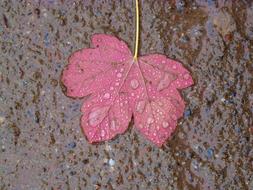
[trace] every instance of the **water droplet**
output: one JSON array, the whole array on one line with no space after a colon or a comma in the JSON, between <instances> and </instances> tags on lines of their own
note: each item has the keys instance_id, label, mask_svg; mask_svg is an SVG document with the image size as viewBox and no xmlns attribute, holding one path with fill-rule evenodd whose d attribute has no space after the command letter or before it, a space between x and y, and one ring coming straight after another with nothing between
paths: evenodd
<instances>
[{"instance_id":1,"label":"water droplet","mask_svg":"<svg viewBox=\"0 0 253 190\"><path fill-rule=\"evenodd\" d=\"M139 83L137 79L132 79L130 83L130 85L133 89L137 89L139 85Z\"/></svg>"},{"instance_id":2,"label":"water droplet","mask_svg":"<svg viewBox=\"0 0 253 190\"><path fill-rule=\"evenodd\" d=\"M172 68L175 69L178 67L175 65L173 65Z\"/></svg>"},{"instance_id":3,"label":"water droplet","mask_svg":"<svg viewBox=\"0 0 253 190\"><path fill-rule=\"evenodd\" d=\"M184 74L183 78L186 80L187 80L191 77L190 76L187 72L187 74Z\"/></svg>"},{"instance_id":4,"label":"water droplet","mask_svg":"<svg viewBox=\"0 0 253 190\"><path fill-rule=\"evenodd\" d=\"M146 103L143 99L142 101L140 101L137 103L136 110L138 113L143 113L143 112L145 108Z\"/></svg>"},{"instance_id":5,"label":"water droplet","mask_svg":"<svg viewBox=\"0 0 253 190\"><path fill-rule=\"evenodd\" d=\"M162 62L162 64L165 64L166 63L164 59Z\"/></svg>"},{"instance_id":6,"label":"water droplet","mask_svg":"<svg viewBox=\"0 0 253 190\"><path fill-rule=\"evenodd\" d=\"M161 106L163 106L163 103L160 101L158 101L158 105Z\"/></svg>"},{"instance_id":7,"label":"water droplet","mask_svg":"<svg viewBox=\"0 0 253 190\"><path fill-rule=\"evenodd\" d=\"M173 115L171 116L173 120L177 121L175 120L177 120L177 116L175 114L171 114Z\"/></svg>"},{"instance_id":8,"label":"water droplet","mask_svg":"<svg viewBox=\"0 0 253 190\"><path fill-rule=\"evenodd\" d=\"M115 131L116 129L116 121L114 120L112 120L110 126L111 129Z\"/></svg>"},{"instance_id":9,"label":"water droplet","mask_svg":"<svg viewBox=\"0 0 253 190\"><path fill-rule=\"evenodd\" d=\"M121 78L122 76L121 72L120 74L119 72L117 75L118 78Z\"/></svg>"},{"instance_id":10,"label":"water droplet","mask_svg":"<svg viewBox=\"0 0 253 190\"><path fill-rule=\"evenodd\" d=\"M105 130L102 129L101 132L101 137L104 137L106 133Z\"/></svg>"},{"instance_id":11,"label":"water droplet","mask_svg":"<svg viewBox=\"0 0 253 190\"><path fill-rule=\"evenodd\" d=\"M119 86L119 82L116 82L115 85L118 86Z\"/></svg>"},{"instance_id":12,"label":"water droplet","mask_svg":"<svg viewBox=\"0 0 253 190\"><path fill-rule=\"evenodd\" d=\"M173 80L175 80L175 76L173 76L173 75L169 73L165 73L164 76L160 81L157 88L158 91L162 90L170 85Z\"/></svg>"},{"instance_id":13,"label":"water droplet","mask_svg":"<svg viewBox=\"0 0 253 190\"><path fill-rule=\"evenodd\" d=\"M103 97L106 99L109 99L110 98L110 94L109 93L105 93Z\"/></svg>"},{"instance_id":14,"label":"water droplet","mask_svg":"<svg viewBox=\"0 0 253 190\"><path fill-rule=\"evenodd\" d=\"M110 87L110 90L114 90L114 87Z\"/></svg>"},{"instance_id":15,"label":"water droplet","mask_svg":"<svg viewBox=\"0 0 253 190\"><path fill-rule=\"evenodd\" d=\"M95 126L102 122L102 121L105 117L107 113L108 109L108 106L104 106L106 107L97 107L93 108L90 114L89 113L88 119L89 125L94 126Z\"/></svg>"},{"instance_id":16,"label":"water droplet","mask_svg":"<svg viewBox=\"0 0 253 190\"><path fill-rule=\"evenodd\" d=\"M164 121L162 124L163 128L167 128L169 126L168 122Z\"/></svg>"},{"instance_id":17,"label":"water droplet","mask_svg":"<svg viewBox=\"0 0 253 190\"><path fill-rule=\"evenodd\" d=\"M119 70L122 72L125 70L122 68Z\"/></svg>"},{"instance_id":18,"label":"water droplet","mask_svg":"<svg viewBox=\"0 0 253 190\"><path fill-rule=\"evenodd\" d=\"M155 120L151 117L150 116L147 120L147 124L152 124L154 121Z\"/></svg>"}]
</instances>

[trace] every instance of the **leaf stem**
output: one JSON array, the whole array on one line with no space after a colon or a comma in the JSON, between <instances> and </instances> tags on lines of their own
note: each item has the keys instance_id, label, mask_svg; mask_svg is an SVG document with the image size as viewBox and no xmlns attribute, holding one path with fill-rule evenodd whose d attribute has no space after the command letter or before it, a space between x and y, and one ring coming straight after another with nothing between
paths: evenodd
<instances>
[{"instance_id":1,"label":"leaf stem","mask_svg":"<svg viewBox=\"0 0 253 190\"><path fill-rule=\"evenodd\" d=\"M139 38L139 7L138 0L136 0L136 4L135 2L136 6L136 28L135 43L135 47L134 60L136 61L138 56L138 52Z\"/></svg>"}]
</instances>

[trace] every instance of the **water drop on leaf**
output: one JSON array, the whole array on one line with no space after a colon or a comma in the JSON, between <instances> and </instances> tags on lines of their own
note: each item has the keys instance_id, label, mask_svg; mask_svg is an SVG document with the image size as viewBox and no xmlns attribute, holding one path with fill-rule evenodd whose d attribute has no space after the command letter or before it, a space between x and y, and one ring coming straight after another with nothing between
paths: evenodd
<instances>
[{"instance_id":1,"label":"water drop on leaf","mask_svg":"<svg viewBox=\"0 0 253 190\"><path fill-rule=\"evenodd\" d=\"M114 120L112 120L110 126L110 127L114 132L116 129L116 121Z\"/></svg>"},{"instance_id":2,"label":"water drop on leaf","mask_svg":"<svg viewBox=\"0 0 253 190\"><path fill-rule=\"evenodd\" d=\"M145 108L146 103L143 99L142 101L139 101L136 106L136 111L139 113L143 113L143 112Z\"/></svg>"},{"instance_id":3,"label":"water drop on leaf","mask_svg":"<svg viewBox=\"0 0 253 190\"><path fill-rule=\"evenodd\" d=\"M147 124L152 124L154 121L155 120L151 117L150 116L147 120Z\"/></svg>"},{"instance_id":4,"label":"water drop on leaf","mask_svg":"<svg viewBox=\"0 0 253 190\"><path fill-rule=\"evenodd\" d=\"M119 72L117 75L118 78L121 78L122 76L121 72L120 74Z\"/></svg>"},{"instance_id":5,"label":"water drop on leaf","mask_svg":"<svg viewBox=\"0 0 253 190\"><path fill-rule=\"evenodd\" d=\"M104 96L105 99L109 99L110 98L110 94L109 93L105 93Z\"/></svg>"},{"instance_id":6,"label":"water drop on leaf","mask_svg":"<svg viewBox=\"0 0 253 190\"><path fill-rule=\"evenodd\" d=\"M169 126L168 122L164 121L162 124L163 128L167 128Z\"/></svg>"},{"instance_id":7,"label":"water drop on leaf","mask_svg":"<svg viewBox=\"0 0 253 190\"><path fill-rule=\"evenodd\" d=\"M187 73L183 75L183 78L186 80L190 79L190 75Z\"/></svg>"},{"instance_id":8,"label":"water drop on leaf","mask_svg":"<svg viewBox=\"0 0 253 190\"><path fill-rule=\"evenodd\" d=\"M158 85L157 89L158 91L163 90L163 89L168 87L171 83L174 79L175 81L175 76L171 75L173 74L165 73L164 77L161 79Z\"/></svg>"},{"instance_id":9,"label":"water drop on leaf","mask_svg":"<svg viewBox=\"0 0 253 190\"><path fill-rule=\"evenodd\" d=\"M88 119L89 123L91 126L95 126L99 124L105 117L107 113L108 109L108 107L95 107L90 113Z\"/></svg>"},{"instance_id":10,"label":"water drop on leaf","mask_svg":"<svg viewBox=\"0 0 253 190\"><path fill-rule=\"evenodd\" d=\"M133 78L130 82L130 85L132 89L137 89L139 85L139 84L138 80L134 79Z\"/></svg>"},{"instance_id":11,"label":"water drop on leaf","mask_svg":"<svg viewBox=\"0 0 253 190\"><path fill-rule=\"evenodd\" d=\"M101 132L101 137L105 137L106 133L105 130L102 129Z\"/></svg>"}]
</instances>

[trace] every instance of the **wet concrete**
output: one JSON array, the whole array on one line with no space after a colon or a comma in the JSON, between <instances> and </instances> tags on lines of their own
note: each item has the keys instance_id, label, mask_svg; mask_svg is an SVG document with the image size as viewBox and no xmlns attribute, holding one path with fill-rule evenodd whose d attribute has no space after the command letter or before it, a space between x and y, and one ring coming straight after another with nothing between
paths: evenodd
<instances>
[{"instance_id":1,"label":"wet concrete","mask_svg":"<svg viewBox=\"0 0 253 190\"><path fill-rule=\"evenodd\" d=\"M243 189L248 190L253 189L253 78L253 8L252 1L216 1L212 0L202 1L141 1L141 38L140 55L157 52L180 61L192 72L196 85L181 92L187 104L184 115L171 139L160 149L147 141L132 128L112 141L96 145L89 144L84 137L79 124L81 100L75 100L65 96L59 82L62 70L67 63L67 57L77 49L89 47L91 35L95 33L113 34L126 41L132 50L134 46L134 1L78 1L51 0L17 1L1 0L0 5L0 168L0 190L55 189L123 189L150 189L154 190L183 189L225 189Z\"/></svg>"}]
</instances>

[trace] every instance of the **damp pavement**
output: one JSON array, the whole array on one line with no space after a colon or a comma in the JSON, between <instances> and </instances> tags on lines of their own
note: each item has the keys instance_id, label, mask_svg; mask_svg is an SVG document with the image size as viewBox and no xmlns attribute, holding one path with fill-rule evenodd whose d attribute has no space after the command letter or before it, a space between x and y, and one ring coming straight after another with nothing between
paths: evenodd
<instances>
[{"instance_id":1,"label":"damp pavement","mask_svg":"<svg viewBox=\"0 0 253 190\"><path fill-rule=\"evenodd\" d=\"M252 1L216 1L212 0L186 1L180 0L170 1L141 1L141 25L140 54L161 53L179 61L192 73L195 85L181 92L187 106L174 134L162 148L158 148L138 134L131 125L126 133L108 142L92 145L87 142L80 127L80 109L83 100L69 98L64 95L60 79L63 68L67 65L68 56L78 49L89 47L91 34L98 33L112 34L124 40L133 51L134 45L134 5L134 1L73 1L55 0L13 1L1 0L0 5L0 185L1 190L85 189L90 190L137 189L168 190L173 189L218 190L253 190L253 47L253 8Z\"/></svg>"}]
</instances>

